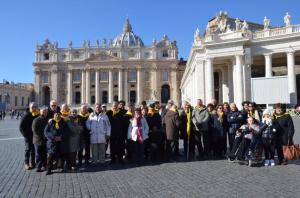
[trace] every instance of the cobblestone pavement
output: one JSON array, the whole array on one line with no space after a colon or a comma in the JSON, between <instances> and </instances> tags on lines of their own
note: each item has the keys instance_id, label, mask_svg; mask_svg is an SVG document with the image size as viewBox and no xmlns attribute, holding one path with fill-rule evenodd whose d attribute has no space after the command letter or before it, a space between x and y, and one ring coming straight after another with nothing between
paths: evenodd
<instances>
[{"instance_id":1,"label":"cobblestone pavement","mask_svg":"<svg viewBox=\"0 0 300 198\"><path fill-rule=\"evenodd\" d=\"M249 167L229 162L225 160L213 161L202 161L169 163L143 166L141 167L120 166L106 167L90 167L86 171L75 173L56 173L50 176L46 176L45 173L37 173L34 171L25 171L23 168L23 142L18 131L18 121L6 120L8 121L0 121L0 197L91 197L273 197L300 197L300 160L291 162L288 166L264 167Z\"/></svg>"}]
</instances>

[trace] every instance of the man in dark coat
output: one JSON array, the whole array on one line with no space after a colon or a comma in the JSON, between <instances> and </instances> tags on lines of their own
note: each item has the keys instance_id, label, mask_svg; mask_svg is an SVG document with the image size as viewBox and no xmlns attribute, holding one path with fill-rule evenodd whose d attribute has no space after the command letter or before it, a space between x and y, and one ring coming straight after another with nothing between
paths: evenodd
<instances>
[{"instance_id":1,"label":"man in dark coat","mask_svg":"<svg viewBox=\"0 0 300 198\"><path fill-rule=\"evenodd\" d=\"M164 121L166 130L166 157L167 161L174 160L176 160L176 145L178 145L179 137L179 116L176 105L172 105L172 106L166 113L164 117Z\"/></svg>"},{"instance_id":2,"label":"man in dark coat","mask_svg":"<svg viewBox=\"0 0 300 198\"><path fill-rule=\"evenodd\" d=\"M115 163L117 158L121 164L122 162L123 164L123 156L125 153L125 140L127 136L127 134L123 128L124 126L124 116L120 111L118 107L118 102L113 102L111 110L107 111L107 115L109 119L111 126L110 146L111 158L111 164Z\"/></svg>"},{"instance_id":3,"label":"man in dark coat","mask_svg":"<svg viewBox=\"0 0 300 198\"><path fill-rule=\"evenodd\" d=\"M236 132L245 122L245 117L237 108L235 103L231 103L230 106L230 111L227 115L227 120L229 129L228 131L229 147L229 151L233 150L232 149L235 138Z\"/></svg>"},{"instance_id":4,"label":"man in dark coat","mask_svg":"<svg viewBox=\"0 0 300 198\"><path fill-rule=\"evenodd\" d=\"M44 135L44 130L48 122L47 120L48 110L47 108L44 108L40 110L40 116L39 116L33 120L32 126L33 136L33 143L35 148L36 158L37 168L37 172L41 172L45 169L46 165L47 158L46 139Z\"/></svg>"},{"instance_id":5,"label":"man in dark coat","mask_svg":"<svg viewBox=\"0 0 300 198\"><path fill-rule=\"evenodd\" d=\"M193 110L191 106L188 102L185 101L182 106L183 108L183 110L179 113L180 127L180 138L182 138L184 143L184 155L186 160L189 160L194 158L194 153L195 155L194 148L194 133L192 119L192 114Z\"/></svg>"},{"instance_id":6,"label":"man in dark coat","mask_svg":"<svg viewBox=\"0 0 300 198\"><path fill-rule=\"evenodd\" d=\"M33 102L31 102L29 108L30 106L30 111L25 114L22 118L20 122L19 129L24 138L25 142L25 169L27 170L35 168L35 152L33 143L33 139L32 124L33 120L37 117L38 117L39 113L37 105ZM29 165L29 161L31 162Z\"/></svg>"},{"instance_id":7,"label":"man in dark coat","mask_svg":"<svg viewBox=\"0 0 300 198\"><path fill-rule=\"evenodd\" d=\"M287 164L287 160L285 159L284 159L282 146L290 145L293 144L294 128L293 120L292 120L291 116L287 113L285 108L279 103L278 103L274 105L275 113L274 111L273 119L278 122L280 131L279 130L278 136L276 139L276 148L278 156L278 160L280 165L285 165Z\"/></svg>"},{"instance_id":8,"label":"man in dark coat","mask_svg":"<svg viewBox=\"0 0 300 198\"><path fill-rule=\"evenodd\" d=\"M68 135L70 134L69 129L67 125L63 119L61 117L61 113L59 112L55 112L54 115L53 119L50 120L46 126L45 131L44 129L44 134L47 139L47 170L46 175L52 174L53 165L53 161L56 160L60 162L61 167L58 168L63 168L65 160L66 160L66 153L68 153L68 146L69 146L67 141L68 139Z\"/></svg>"},{"instance_id":9,"label":"man in dark coat","mask_svg":"<svg viewBox=\"0 0 300 198\"><path fill-rule=\"evenodd\" d=\"M50 102L50 106L48 108L48 113L47 117L48 121L49 119L53 118L55 112L60 112L60 106L59 108L58 104L56 100L51 100Z\"/></svg>"},{"instance_id":10,"label":"man in dark coat","mask_svg":"<svg viewBox=\"0 0 300 198\"><path fill-rule=\"evenodd\" d=\"M83 156L83 149L85 153L84 157L86 166L87 165L89 164L90 154L90 131L86 126L86 122L89 117L90 114L88 110L88 106L84 104L84 105L81 106L78 117L78 122L79 124L82 128L83 129L81 134L80 135L80 149L78 153L78 164L79 168L82 164Z\"/></svg>"},{"instance_id":11,"label":"man in dark coat","mask_svg":"<svg viewBox=\"0 0 300 198\"><path fill-rule=\"evenodd\" d=\"M156 161L160 159L162 159L163 147L162 148L163 134L161 129L162 127L161 117L159 113L155 111L155 107L152 103L149 107L147 114L145 117L147 121L149 128L149 132L148 136L149 136L148 140L149 144L150 160Z\"/></svg>"}]
</instances>

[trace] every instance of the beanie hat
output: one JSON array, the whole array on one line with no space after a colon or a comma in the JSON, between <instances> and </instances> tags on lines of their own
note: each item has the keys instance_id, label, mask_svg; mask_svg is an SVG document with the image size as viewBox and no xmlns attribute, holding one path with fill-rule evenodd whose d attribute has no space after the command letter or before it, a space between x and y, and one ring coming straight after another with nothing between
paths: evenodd
<instances>
[{"instance_id":1,"label":"beanie hat","mask_svg":"<svg viewBox=\"0 0 300 198\"><path fill-rule=\"evenodd\" d=\"M266 114L271 116L271 113L270 109L266 109L263 111L263 115L267 115Z\"/></svg>"}]
</instances>

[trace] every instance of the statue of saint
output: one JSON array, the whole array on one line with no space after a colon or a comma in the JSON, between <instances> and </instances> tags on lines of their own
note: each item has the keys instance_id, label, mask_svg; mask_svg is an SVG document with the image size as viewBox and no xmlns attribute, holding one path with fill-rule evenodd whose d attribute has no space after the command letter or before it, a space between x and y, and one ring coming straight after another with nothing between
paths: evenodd
<instances>
[{"instance_id":1,"label":"statue of saint","mask_svg":"<svg viewBox=\"0 0 300 198\"><path fill-rule=\"evenodd\" d=\"M244 20L244 21L242 25L242 31L244 32L248 31L248 23Z\"/></svg>"},{"instance_id":2,"label":"statue of saint","mask_svg":"<svg viewBox=\"0 0 300 198\"><path fill-rule=\"evenodd\" d=\"M284 22L286 26L287 27L291 25L291 17L288 13L288 11L284 17Z\"/></svg>"},{"instance_id":3,"label":"statue of saint","mask_svg":"<svg viewBox=\"0 0 300 198\"><path fill-rule=\"evenodd\" d=\"M70 41L68 46L70 47L68 48L72 48L72 41Z\"/></svg>"},{"instance_id":4,"label":"statue of saint","mask_svg":"<svg viewBox=\"0 0 300 198\"><path fill-rule=\"evenodd\" d=\"M264 29L269 29L270 22L270 18L269 20L265 15L264 20Z\"/></svg>"}]
</instances>

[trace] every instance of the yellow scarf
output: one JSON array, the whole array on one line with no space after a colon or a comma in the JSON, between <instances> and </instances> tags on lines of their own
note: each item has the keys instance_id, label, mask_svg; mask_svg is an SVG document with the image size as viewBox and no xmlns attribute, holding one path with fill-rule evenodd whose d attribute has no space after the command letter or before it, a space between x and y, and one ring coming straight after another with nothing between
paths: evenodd
<instances>
[{"instance_id":1,"label":"yellow scarf","mask_svg":"<svg viewBox=\"0 0 300 198\"><path fill-rule=\"evenodd\" d=\"M119 113L119 110L112 110L113 114L111 115L114 116L118 113Z\"/></svg>"},{"instance_id":2,"label":"yellow scarf","mask_svg":"<svg viewBox=\"0 0 300 198\"><path fill-rule=\"evenodd\" d=\"M33 117L38 116L40 114L39 111L30 111L30 113L31 113Z\"/></svg>"},{"instance_id":3,"label":"yellow scarf","mask_svg":"<svg viewBox=\"0 0 300 198\"><path fill-rule=\"evenodd\" d=\"M59 121L61 120L54 119L55 123L55 128L58 129L59 129Z\"/></svg>"},{"instance_id":4,"label":"yellow scarf","mask_svg":"<svg viewBox=\"0 0 300 198\"><path fill-rule=\"evenodd\" d=\"M195 108L200 111L204 110L203 109L203 106L198 107L197 105Z\"/></svg>"},{"instance_id":5,"label":"yellow scarf","mask_svg":"<svg viewBox=\"0 0 300 198\"><path fill-rule=\"evenodd\" d=\"M61 111L61 117L66 121L68 121L69 120L69 116L70 112L65 111Z\"/></svg>"},{"instance_id":6,"label":"yellow scarf","mask_svg":"<svg viewBox=\"0 0 300 198\"><path fill-rule=\"evenodd\" d=\"M286 115L288 115L290 114L286 112L286 113L280 115L276 115L274 112L273 117L273 119L277 120L279 118Z\"/></svg>"},{"instance_id":7,"label":"yellow scarf","mask_svg":"<svg viewBox=\"0 0 300 198\"><path fill-rule=\"evenodd\" d=\"M132 112L128 111L127 110L126 115L127 115L131 117L132 117Z\"/></svg>"},{"instance_id":8,"label":"yellow scarf","mask_svg":"<svg viewBox=\"0 0 300 198\"><path fill-rule=\"evenodd\" d=\"M187 130L188 140L190 136L190 132L191 120L191 110L189 109L186 114L187 114Z\"/></svg>"},{"instance_id":9,"label":"yellow scarf","mask_svg":"<svg viewBox=\"0 0 300 198\"><path fill-rule=\"evenodd\" d=\"M177 110L173 108L169 109L174 112L177 112Z\"/></svg>"},{"instance_id":10,"label":"yellow scarf","mask_svg":"<svg viewBox=\"0 0 300 198\"><path fill-rule=\"evenodd\" d=\"M218 116L219 116L219 120L222 122L223 122L223 118L224 112L217 112Z\"/></svg>"},{"instance_id":11,"label":"yellow scarf","mask_svg":"<svg viewBox=\"0 0 300 198\"><path fill-rule=\"evenodd\" d=\"M80 112L79 115L84 118L88 117L90 114L89 112L84 113Z\"/></svg>"},{"instance_id":12,"label":"yellow scarf","mask_svg":"<svg viewBox=\"0 0 300 198\"><path fill-rule=\"evenodd\" d=\"M154 114L155 113L153 109L149 109L148 114L146 114L150 117L152 117Z\"/></svg>"}]
</instances>

